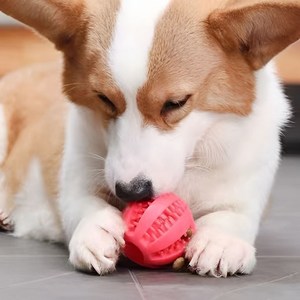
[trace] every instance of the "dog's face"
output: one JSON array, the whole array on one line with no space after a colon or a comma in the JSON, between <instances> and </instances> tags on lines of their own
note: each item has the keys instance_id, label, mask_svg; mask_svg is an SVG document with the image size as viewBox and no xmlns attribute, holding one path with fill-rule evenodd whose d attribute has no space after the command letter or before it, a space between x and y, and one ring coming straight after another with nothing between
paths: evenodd
<instances>
[{"instance_id":1,"label":"dog's face","mask_svg":"<svg viewBox=\"0 0 300 300\"><path fill-rule=\"evenodd\" d=\"M65 59L65 91L74 103L91 109L108 133L108 150L106 162L106 178L110 188L122 197L136 199L174 190L185 172L185 163L193 154L197 144L213 124L229 114L244 117L250 114L255 96L254 72L263 66L277 53L299 37L299 5L284 5L279 3L246 5L247 1L157 0L91 0L70 2L53 0L44 5L44 11L50 14L45 20L34 20L22 11L14 14L14 9L7 4L10 13L34 27L53 41L63 51ZM46 20L52 27L48 29L41 25ZM41 0L39 11L43 5Z\"/></svg>"},{"instance_id":2,"label":"dog's face","mask_svg":"<svg viewBox=\"0 0 300 300\"><path fill-rule=\"evenodd\" d=\"M69 96L75 102L87 106L101 114L99 118L106 121L109 140L105 171L107 182L114 192L117 184L132 185L134 189L143 189L142 185L149 187L136 197L144 197L153 192L157 194L174 190L184 174L186 160L192 156L197 143L214 122L220 118L219 111L246 115L250 112L253 98L253 75L245 60L238 61L239 79L233 69L238 66L231 66L230 62L208 31L206 20L208 15L197 7L200 1L142 1L138 1L110 1L91 5L90 11L98 11L97 15L87 12L89 31L85 33L85 43L71 48L82 47L80 56L68 61L69 52L66 52L67 61L65 79L67 87L77 83L86 83L80 87L71 89ZM243 94L233 90L242 79ZM121 197L126 197L120 193L116 193Z\"/></svg>"}]
</instances>

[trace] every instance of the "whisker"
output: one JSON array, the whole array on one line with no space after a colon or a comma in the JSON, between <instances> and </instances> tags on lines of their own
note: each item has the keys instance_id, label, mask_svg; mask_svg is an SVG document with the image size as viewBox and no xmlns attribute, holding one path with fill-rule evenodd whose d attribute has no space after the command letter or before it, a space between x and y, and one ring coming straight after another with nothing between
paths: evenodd
<instances>
[{"instance_id":1,"label":"whisker","mask_svg":"<svg viewBox=\"0 0 300 300\"><path fill-rule=\"evenodd\" d=\"M96 176L97 178L100 177L105 178L105 171L103 170L99 170L93 169L95 170L89 170L89 173L92 175Z\"/></svg>"},{"instance_id":2,"label":"whisker","mask_svg":"<svg viewBox=\"0 0 300 300\"><path fill-rule=\"evenodd\" d=\"M92 158L98 160L104 161L107 159L97 154L93 153L77 153L75 154L71 154L79 158Z\"/></svg>"},{"instance_id":3,"label":"whisker","mask_svg":"<svg viewBox=\"0 0 300 300\"><path fill-rule=\"evenodd\" d=\"M63 87L74 86L80 85L84 85L86 83L75 82L73 83L68 83L63 85Z\"/></svg>"},{"instance_id":4,"label":"whisker","mask_svg":"<svg viewBox=\"0 0 300 300\"><path fill-rule=\"evenodd\" d=\"M76 90L76 87L72 87L67 89L65 88L63 89L65 93L68 93L74 90L75 88Z\"/></svg>"},{"instance_id":5,"label":"whisker","mask_svg":"<svg viewBox=\"0 0 300 300\"><path fill-rule=\"evenodd\" d=\"M194 154L187 158L186 167L190 170L199 170L205 172L213 171L212 170L218 163L222 162L228 158L228 154L226 149L223 144L219 142L214 139L209 139L211 140L206 140L199 144L199 148Z\"/></svg>"},{"instance_id":6,"label":"whisker","mask_svg":"<svg viewBox=\"0 0 300 300\"><path fill-rule=\"evenodd\" d=\"M64 84L63 87L64 92L68 93L69 92L73 91L75 89L79 86L83 86L86 84L84 83L74 82L76 83L72 83Z\"/></svg>"},{"instance_id":7,"label":"whisker","mask_svg":"<svg viewBox=\"0 0 300 300\"><path fill-rule=\"evenodd\" d=\"M89 153L88 155L92 158L93 158L104 161L107 159L103 157L98 154L94 153Z\"/></svg>"},{"instance_id":8,"label":"whisker","mask_svg":"<svg viewBox=\"0 0 300 300\"><path fill-rule=\"evenodd\" d=\"M213 169L209 167L210 166L200 165L186 165L187 171L199 170L200 171L209 172Z\"/></svg>"}]
</instances>

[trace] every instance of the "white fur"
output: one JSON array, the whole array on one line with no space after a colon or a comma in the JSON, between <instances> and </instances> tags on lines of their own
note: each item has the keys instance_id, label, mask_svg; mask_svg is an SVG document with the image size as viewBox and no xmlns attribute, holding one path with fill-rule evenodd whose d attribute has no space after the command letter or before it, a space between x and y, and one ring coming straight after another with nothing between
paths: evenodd
<instances>
[{"instance_id":1,"label":"white fur","mask_svg":"<svg viewBox=\"0 0 300 300\"><path fill-rule=\"evenodd\" d=\"M278 164L280 153L279 133L289 116L289 107L278 81L274 74L272 65L269 65L257 73L257 98L254 105L253 113L248 117L242 118L231 116L225 117L214 125L210 131L201 142L195 152L199 158L195 163L202 171L195 169L185 174L182 184L178 188L177 192L187 199L195 214L200 216L203 212L216 210L218 206L224 210L230 210L239 211L246 214L255 222L259 219L267 201ZM255 233L251 236L247 234L249 241L253 240ZM212 143L214 147L208 147ZM211 154L212 151L219 152ZM197 186L193 183L197 181Z\"/></svg>"},{"instance_id":2,"label":"white fur","mask_svg":"<svg viewBox=\"0 0 300 300\"><path fill-rule=\"evenodd\" d=\"M137 110L132 110L128 109L115 123L111 124L109 132L109 149L106 162L106 177L111 189L114 190L114 186L117 181L129 182L138 176L143 176L151 180L153 184L155 193L159 194L174 190L178 185L185 171L185 162L186 158L192 155L196 143L202 136L211 124L218 116L212 113L193 113L181 123L175 131L170 133L165 133L152 126L145 127Z\"/></svg>"},{"instance_id":3,"label":"white fur","mask_svg":"<svg viewBox=\"0 0 300 300\"><path fill-rule=\"evenodd\" d=\"M12 222L12 221L9 215L10 211L10 207L8 207L8 204L6 190L5 176L3 172L1 170L0 173L0 228L5 226L5 230L11 229L13 227Z\"/></svg>"},{"instance_id":4,"label":"white fur","mask_svg":"<svg viewBox=\"0 0 300 300\"><path fill-rule=\"evenodd\" d=\"M95 159L95 155L106 156L106 141L101 122L97 123L90 112L82 108L72 106L68 121L66 142L61 181L60 207L67 240L71 240L69 245L70 253L70 261L78 268L87 270L92 266L100 275L112 270L116 262L115 257L110 264L102 258L107 249L113 249L117 258L123 233L125 228L119 215L114 209L109 217L105 211L110 211L111 207L103 200L95 195L95 171L103 171L104 161ZM151 1L123 0L117 18L115 31L109 56L109 63L115 80L121 86L128 101L132 101L132 110L136 112L134 102L137 89L146 80L148 56L151 46L156 22L169 1ZM115 228L116 233L113 240L110 236L105 242L105 233L101 233L98 227ZM98 235L92 232L97 229ZM141 31L140 26L145 26ZM111 233L111 229L106 231ZM96 250L95 245L99 246Z\"/></svg>"},{"instance_id":5,"label":"white fur","mask_svg":"<svg viewBox=\"0 0 300 300\"><path fill-rule=\"evenodd\" d=\"M49 199L45 189L42 175L39 162L36 158L31 163L28 169L28 172L21 189L15 198L15 207L11 216L12 219L15 225L13 236L20 237L33 238L42 240L44 239L52 241L63 241L63 233L60 221L56 210L53 209L54 205L50 203L56 199Z\"/></svg>"},{"instance_id":6,"label":"white fur","mask_svg":"<svg viewBox=\"0 0 300 300\"><path fill-rule=\"evenodd\" d=\"M189 260L191 269L201 276L205 276L208 275L216 277L227 277L228 274L232 275L238 272L244 274L250 274L256 264L255 253L255 248L250 244L241 239L239 239L231 235L225 233L220 229L209 226L204 226L199 228L196 234L188 246L186 252L186 256Z\"/></svg>"},{"instance_id":7,"label":"white fur","mask_svg":"<svg viewBox=\"0 0 300 300\"><path fill-rule=\"evenodd\" d=\"M109 145L106 163L106 179L112 191L117 181L129 182L137 176L142 176L152 179L157 194L172 190L176 187L184 171L184 165L185 157L192 154L189 150L194 148L196 134L200 135L198 123L205 123L209 126L209 118L207 113L201 113L199 118L195 112L186 120L185 120L174 134L166 134L153 127L144 127L142 117L137 107L136 98L138 89L142 87L147 78L148 71L149 55L152 45L156 25L170 1L155 1L123 0L117 20L113 40L109 52L109 65L114 79L125 96L127 105L127 110L116 122L111 124L109 131Z\"/></svg>"},{"instance_id":8,"label":"white fur","mask_svg":"<svg viewBox=\"0 0 300 300\"><path fill-rule=\"evenodd\" d=\"M252 112L248 117L204 112L194 112L184 119L175 130L165 133L151 126L143 126L142 118L136 104L136 94L147 78L149 54L152 44L156 25L170 1L150 0L122 0L116 23L113 39L108 55L108 62L113 78L125 96L127 105L125 113L116 120L112 121L107 132L103 129L101 121L97 120L91 111L71 104L66 130L65 149L61 174L61 183L59 204L62 221L70 251L70 260L75 267L86 270L93 268L101 275L114 270L122 243L125 228L119 212L102 199L97 192L105 183L104 175L112 191L117 180L128 181L141 174L152 180L155 192L159 194L168 191L174 191L186 200L193 212L197 224L198 230L187 249L187 255L191 262L191 267L200 275L226 276L238 272L250 273L255 265L255 252L253 245L257 232L261 215L268 199L279 160L280 148L279 133L289 116L289 107L271 64L256 73L256 97ZM36 228L41 217L50 217L45 214L48 208L38 163L33 163L19 198L24 198L26 205L16 210L14 214L18 235L41 237L50 237L49 226ZM31 211L27 208L36 205L37 194L42 202L39 211ZM23 220L23 213L32 216L32 220L27 218Z\"/></svg>"},{"instance_id":9,"label":"white fur","mask_svg":"<svg viewBox=\"0 0 300 300\"><path fill-rule=\"evenodd\" d=\"M171 0L122 0L120 9L117 17L113 39L109 52L109 65L115 80L125 96L128 103L134 103L137 91L147 79L149 53L151 49L155 31L155 27L157 22L163 13L170 1Z\"/></svg>"},{"instance_id":10,"label":"white fur","mask_svg":"<svg viewBox=\"0 0 300 300\"><path fill-rule=\"evenodd\" d=\"M92 268L100 274L104 274L113 271L118 258L120 249L124 242L123 237L125 228L119 211L111 206L102 199L95 195L104 180L103 168L104 162L102 158L106 155L105 136L101 123L97 123L91 112L83 108L71 104L67 127L67 133L61 180L60 209L61 214L67 241L69 242L70 258L70 262L77 268L83 270L91 270Z\"/></svg>"},{"instance_id":11,"label":"white fur","mask_svg":"<svg viewBox=\"0 0 300 300\"><path fill-rule=\"evenodd\" d=\"M201 275L207 273L216 276L216 263L222 263L226 261L225 271L221 268L219 276L225 276L236 271L247 273L251 272L255 263L254 252L252 248L258 229L260 219L268 199L278 165L280 153L279 133L289 116L289 106L283 94L271 64L257 73L257 98L255 102L253 112L249 117L241 119L231 117L216 125L206 139L213 139L215 143L222 143L217 149L221 149L225 157L218 162L214 161L210 168L210 161L206 162L206 170L200 172L196 170L186 174L177 191L183 198L187 200L194 213L199 231L195 236L188 248L187 255L192 260L191 265ZM209 157L205 151L214 151L204 147L200 153L204 157ZM203 245L202 235L210 236L207 245ZM233 247L229 248L229 243L232 238L236 239ZM199 255L199 248L194 246L201 243L203 252ZM200 267L207 257L211 258L205 262L205 268ZM219 157L223 155L218 154L212 156ZM203 164L203 159L198 165ZM224 250L221 255L219 250ZM220 238L222 231L224 236ZM247 245L242 241L247 241Z\"/></svg>"},{"instance_id":12,"label":"white fur","mask_svg":"<svg viewBox=\"0 0 300 300\"><path fill-rule=\"evenodd\" d=\"M97 181L101 182L103 178L101 176L103 168L104 162L100 157L105 156L106 151L104 133L101 124L97 124L95 118L93 118L92 113L86 109L72 104L70 104L70 111L68 117L64 156L61 175L60 202L60 208L67 239L69 240L80 220L86 215L92 213L96 210L108 205L103 201L99 201L94 195L97 188Z\"/></svg>"},{"instance_id":13,"label":"white fur","mask_svg":"<svg viewBox=\"0 0 300 300\"><path fill-rule=\"evenodd\" d=\"M262 213L268 199L279 160L280 152L279 133L289 116L289 108L271 63L256 74L256 100L253 107L253 111L248 117L200 112L190 114L173 132L163 133L151 126L143 126L142 118L136 105L136 91L144 82L147 70L143 67L148 59L146 55L128 53L131 48L131 38L127 44L126 37L132 28L127 28L123 18L119 18L122 22L117 23L115 38L110 51L110 65L115 79L126 98L127 110L116 122L112 123L109 129L109 144L106 165L106 177L112 191L117 180L129 182L138 175L143 175L153 182L154 190L158 194L175 189L179 195L188 202L194 214L199 231L188 248L187 255L191 262L191 266L200 275L226 276L238 272L250 273L255 265L255 252L253 246ZM131 57L136 57L139 64L132 63ZM137 51L149 49L141 46ZM209 237L205 245L203 236ZM220 263L220 270L215 270ZM143 61L138 60L143 57Z\"/></svg>"},{"instance_id":14,"label":"white fur","mask_svg":"<svg viewBox=\"0 0 300 300\"><path fill-rule=\"evenodd\" d=\"M279 133L289 116L289 107L275 74L273 66L270 64L256 74L257 87L256 92L257 98L254 103L253 112L247 117L198 112L190 115L172 133L162 133L152 127L143 127L137 110L128 110L111 128L110 134L111 142L109 146L106 170L109 183L120 179L128 182L141 173L151 180L157 193L176 189L177 193L188 202L194 214L199 231L188 248L188 258L192 260L192 267L201 275L208 274L216 276L225 276L237 272L250 273L255 265L255 252L252 246L256 236L261 215L268 199L278 165L280 154ZM209 232L209 241L203 247L203 254L199 254L199 248L192 245L202 244L202 232ZM211 257L203 268L202 263L206 257ZM227 249L232 240L236 242L234 247ZM220 263L222 268L217 273L216 266ZM189 156L192 156L192 162L189 168ZM188 160L186 170L184 160ZM233 257L239 260L239 265ZM222 265L226 260L226 267Z\"/></svg>"},{"instance_id":15,"label":"white fur","mask_svg":"<svg viewBox=\"0 0 300 300\"><path fill-rule=\"evenodd\" d=\"M83 218L76 229L69 244L70 256L70 262L79 269L88 271L94 269L100 276L115 270L115 266L120 254L120 248L124 246L125 242L123 238L125 228L120 213L115 209L111 207L108 207L104 209L100 209L94 213Z\"/></svg>"}]
</instances>

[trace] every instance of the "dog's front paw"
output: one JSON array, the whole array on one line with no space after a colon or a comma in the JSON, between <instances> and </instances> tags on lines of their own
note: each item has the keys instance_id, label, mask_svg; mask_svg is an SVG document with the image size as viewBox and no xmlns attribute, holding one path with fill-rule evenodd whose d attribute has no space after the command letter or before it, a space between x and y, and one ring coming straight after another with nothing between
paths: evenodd
<instances>
[{"instance_id":1,"label":"dog's front paw","mask_svg":"<svg viewBox=\"0 0 300 300\"><path fill-rule=\"evenodd\" d=\"M233 275L238 273L243 274L247 274L251 273L256 263L255 252L255 248L248 243L236 237L227 234L217 229L206 227L204 227L199 229L189 244L186 251L186 258L190 261L189 265L191 270L202 276L226 277L229 275Z\"/></svg>"},{"instance_id":2,"label":"dog's front paw","mask_svg":"<svg viewBox=\"0 0 300 300\"><path fill-rule=\"evenodd\" d=\"M109 207L94 214L82 220L79 224L73 235L69 245L70 257L70 261L74 266L76 268L83 271L91 271L95 270L100 276L111 272L115 270L115 266L119 257L120 250L125 244L123 237L125 228L123 221L119 212L114 209Z\"/></svg>"},{"instance_id":3,"label":"dog's front paw","mask_svg":"<svg viewBox=\"0 0 300 300\"><path fill-rule=\"evenodd\" d=\"M0 209L0 231L4 231L9 232L13 231L14 227L14 225L12 221L9 216Z\"/></svg>"}]
</instances>

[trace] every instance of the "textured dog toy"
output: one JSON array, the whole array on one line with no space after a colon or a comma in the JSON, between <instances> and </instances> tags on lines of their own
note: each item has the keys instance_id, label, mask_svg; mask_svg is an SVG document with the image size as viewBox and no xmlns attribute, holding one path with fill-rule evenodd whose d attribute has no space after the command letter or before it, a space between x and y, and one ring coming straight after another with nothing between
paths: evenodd
<instances>
[{"instance_id":1,"label":"textured dog toy","mask_svg":"<svg viewBox=\"0 0 300 300\"><path fill-rule=\"evenodd\" d=\"M148 201L132 203L124 210L123 218L127 226L127 230L125 234L125 246L123 250L124 255L134 262L144 267L155 268L172 263L178 258L183 256L185 251L186 246L195 230L195 225L192 214L187 204L174 194L166 194L156 198L152 201Z\"/></svg>"}]
</instances>

